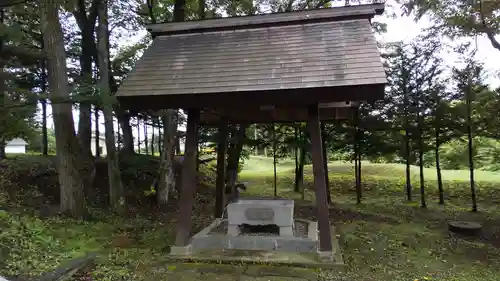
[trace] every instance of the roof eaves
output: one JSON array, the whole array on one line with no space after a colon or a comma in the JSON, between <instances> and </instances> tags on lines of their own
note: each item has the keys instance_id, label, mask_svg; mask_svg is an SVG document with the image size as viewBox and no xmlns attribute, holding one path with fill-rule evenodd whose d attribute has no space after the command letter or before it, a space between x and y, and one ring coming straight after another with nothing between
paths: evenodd
<instances>
[{"instance_id":1,"label":"roof eaves","mask_svg":"<svg viewBox=\"0 0 500 281\"><path fill-rule=\"evenodd\" d=\"M384 10L385 4L381 3L350 6L307 10L290 12L286 12L258 15L223 18L182 22L170 22L148 25L147 30L156 36L205 32L267 27L271 26L288 25L299 23L307 23L356 19L370 19L377 15L381 15Z\"/></svg>"}]
</instances>

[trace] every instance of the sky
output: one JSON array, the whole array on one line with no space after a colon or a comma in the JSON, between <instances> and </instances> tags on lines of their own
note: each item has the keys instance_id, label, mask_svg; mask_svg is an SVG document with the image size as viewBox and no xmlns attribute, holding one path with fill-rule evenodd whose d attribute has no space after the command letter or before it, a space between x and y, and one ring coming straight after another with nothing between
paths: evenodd
<instances>
[{"instance_id":1,"label":"sky","mask_svg":"<svg viewBox=\"0 0 500 281\"><path fill-rule=\"evenodd\" d=\"M389 42L402 41L409 42L420 34L422 29L430 25L429 19L425 18L416 23L412 18L400 16L401 12L395 4L393 0L386 1L397 16L396 18L390 18L382 16L378 16L376 20L383 22L387 24L387 32L378 38L383 42ZM494 87L500 86L500 78L494 74L500 71L500 52L492 47L488 39L484 35L471 40L477 48L477 59L485 64L485 68L488 76L485 80ZM442 57L446 64L450 66L456 65L461 56L454 53L441 53ZM146 31L144 31L135 36L129 38L123 39L123 45L130 45L139 40L145 35ZM75 124L75 131L78 123L78 113L76 110L73 112ZM103 119L101 115L100 122L100 132L104 132ZM51 114L47 126L52 127L52 121ZM133 132L135 139L137 136L137 131L133 128ZM179 130L185 130L185 127L180 127ZM150 135L151 133L151 128L147 128ZM50 105L48 111L49 115L51 111ZM118 126L115 123L115 132ZM141 131L141 139L144 138ZM95 120L93 120L93 129Z\"/></svg>"}]
</instances>

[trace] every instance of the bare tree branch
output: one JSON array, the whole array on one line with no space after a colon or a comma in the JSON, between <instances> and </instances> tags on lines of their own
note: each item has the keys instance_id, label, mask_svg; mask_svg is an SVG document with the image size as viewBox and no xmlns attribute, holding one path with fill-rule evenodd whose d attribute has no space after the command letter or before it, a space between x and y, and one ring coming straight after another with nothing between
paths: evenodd
<instances>
[{"instance_id":1,"label":"bare tree branch","mask_svg":"<svg viewBox=\"0 0 500 281\"><path fill-rule=\"evenodd\" d=\"M500 42L497 41L499 40L496 40L494 31L487 25L483 10L481 5L480 11L480 15L483 28L484 28L484 32L487 36L491 43L494 48L500 51Z\"/></svg>"}]
</instances>

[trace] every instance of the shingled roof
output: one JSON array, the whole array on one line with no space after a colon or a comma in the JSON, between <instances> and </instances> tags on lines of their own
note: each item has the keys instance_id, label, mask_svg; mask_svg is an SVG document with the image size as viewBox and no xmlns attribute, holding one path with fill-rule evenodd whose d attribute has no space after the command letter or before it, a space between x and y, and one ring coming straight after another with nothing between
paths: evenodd
<instances>
[{"instance_id":1,"label":"shingled roof","mask_svg":"<svg viewBox=\"0 0 500 281\"><path fill-rule=\"evenodd\" d=\"M369 19L383 11L383 4L374 4L254 16L176 23L171 23L151 25L148 30L157 36L119 89L117 95L123 101L128 101L128 106L133 106L148 97L154 100L159 97L170 97L161 103L166 107L187 107L191 106L208 107L204 102L216 96L233 97L254 92L253 99L281 91L288 91L290 99L298 101L292 91L300 89L303 96L315 89L324 89L322 97L313 102L376 99L383 97L383 87L387 81ZM189 97L198 97L198 104L187 104ZM340 93L340 87L345 93L341 98ZM275 101L287 101L281 97Z\"/></svg>"}]
</instances>

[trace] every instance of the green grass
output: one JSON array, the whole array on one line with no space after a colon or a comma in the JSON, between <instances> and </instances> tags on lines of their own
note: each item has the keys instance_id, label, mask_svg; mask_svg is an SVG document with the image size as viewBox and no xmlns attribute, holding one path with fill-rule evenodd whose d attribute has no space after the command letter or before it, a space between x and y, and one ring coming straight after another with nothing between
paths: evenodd
<instances>
[{"instance_id":1,"label":"green grass","mask_svg":"<svg viewBox=\"0 0 500 281\"><path fill-rule=\"evenodd\" d=\"M447 233L446 222L453 219L469 220L483 222L488 229L495 228L500 220L500 211L498 207L500 173L480 171L476 173L478 192L479 213L470 212L470 191L468 171L442 171L447 205L438 205L435 169L425 168L427 209L420 208L418 167L411 167L414 202L406 202L405 197L405 166L398 164L381 164L363 163L363 204L355 204L354 169L352 163L329 163L329 174L333 205L331 209L331 221L338 229L344 258L349 267L349 272L342 276L332 272L324 272L325 280L481 280L500 280L500 249L484 241L467 241L459 239L451 239ZM247 160L240 179L248 182L248 194L273 196L273 180L272 159L260 157L256 159ZM301 194L293 192L294 163L289 161L278 170L278 196L293 198L301 202ZM314 202L313 184L311 166L305 166L305 201ZM314 208L310 209L298 208L299 215L314 217Z\"/></svg>"},{"instance_id":2,"label":"green grass","mask_svg":"<svg viewBox=\"0 0 500 281\"><path fill-rule=\"evenodd\" d=\"M446 221L454 219L479 221L485 225L485 233L496 233L500 238L498 227L500 220L499 199L498 173L477 172L479 213L470 213L468 171L443 171L446 194L446 206L437 205L434 169L425 169L428 209L419 208L418 177L418 167L412 167L414 191L414 202L406 202L404 191L404 165L363 163L363 204L355 204L353 166L345 163L329 163L329 173L333 203L330 209L331 222L337 229L343 257L349 268L348 273L322 271L323 280L362 280L366 281L397 280L493 281L500 280L500 249L487 240L463 240L449 237L446 227ZM150 210L131 209L128 217L119 217L103 210L91 209L92 219L84 222L63 218L42 218L20 208L13 211L0 211L0 255L5 254L6 247L10 249L8 258L0 256L0 275L38 275L44 271L52 269L65 260L97 250L103 253L92 270L93 280L175 280L172 275L156 276L152 279L150 273L161 267L174 268L178 265L165 262L165 255L173 241L177 216L175 211L152 214ZM315 219L313 183L310 165L305 168L305 200L301 200L301 194L293 192L294 160L280 160L278 167L278 196L296 199L296 216ZM273 166L271 158L252 157L245 161L245 166L241 174L241 180L248 181L247 195L273 195ZM193 217L194 231L200 230L212 220L213 204L213 191L198 194ZM185 275L182 280L198 280L206 278L193 273L193 279ZM22 158L19 166L29 165L30 158ZM8 200L0 200L0 209L8 204ZM17 243L18 247L10 247L11 243ZM36 166L42 165L42 158Z\"/></svg>"},{"instance_id":3,"label":"green grass","mask_svg":"<svg viewBox=\"0 0 500 281\"><path fill-rule=\"evenodd\" d=\"M261 173L268 175L269 173L273 174L273 158L260 156L250 156L250 158L244 160L244 167L240 174L240 175L244 175L263 174ZM276 167L278 173L287 172L294 169L295 165L294 161L290 159L278 159Z\"/></svg>"},{"instance_id":4,"label":"green grass","mask_svg":"<svg viewBox=\"0 0 500 281\"><path fill-rule=\"evenodd\" d=\"M401 164L378 164L363 162L362 167L362 183L365 189L374 192L375 196L405 192L405 166ZM273 195L273 167L272 158L252 156L244 161L244 167L240 175L240 179L249 183L251 192L267 195ZM469 170L442 170L442 177L446 196L452 198L459 197L466 198L470 195ZM333 162L328 164L329 172L330 186L333 192L338 191L343 194L354 187L354 166L350 163ZM476 171L475 176L479 200L494 201L500 200L500 188L497 184L500 180L500 172ZM278 190L281 196L290 196L297 198L297 193L291 193L294 183L294 160L281 159L277 171ZM432 201L437 194L437 178L435 168L424 168L424 176L426 191ZM417 198L420 191L419 170L417 166L411 166L411 180L413 188L413 192ZM306 188L312 188L312 165L305 165L305 180ZM306 191L306 198L312 200L313 198Z\"/></svg>"},{"instance_id":5,"label":"green grass","mask_svg":"<svg viewBox=\"0 0 500 281\"><path fill-rule=\"evenodd\" d=\"M379 164L363 161L362 166L363 175L368 175L372 177L391 178L398 178L404 176L406 168L405 164ZM252 156L244 161L244 167L241 173L242 176L250 176L254 173L264 174L268 175L273 173L273 159L270 157L256 156ZM469 170L442 170L442 179L446 181L469 181ZM352 175L354 172L354 167L352 163L330 162L329 165L330 173L337 175ZM475 170L475 179L479 182L496 182L500 181L500 172L495 172ZM278 173L293 173L295 166L294 160L290 159L278 159L277 170ZM437 176L435 168L424 168L424 177L428 180L436 180ZM414 177L419 175L419 166L411 166L411 172ZM311 169L311 165L306 165L307 169Z\"/></svg>"}]
</instances>

